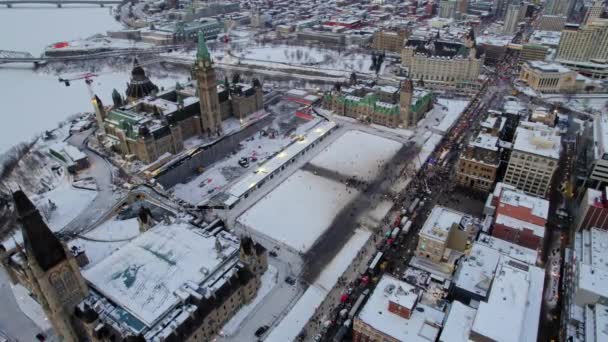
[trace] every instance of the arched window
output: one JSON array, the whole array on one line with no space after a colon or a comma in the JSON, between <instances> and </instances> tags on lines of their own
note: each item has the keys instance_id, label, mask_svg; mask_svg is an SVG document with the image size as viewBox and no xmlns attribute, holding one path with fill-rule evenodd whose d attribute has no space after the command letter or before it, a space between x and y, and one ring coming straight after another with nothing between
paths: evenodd
<instances>
[{"instance_id":1,"label":"arched window","mask_svg":"<svg viewBox=\"0 0 608 342\"><path fill-rule=\"evenodd\" d=\"M65 296L66 292L66 288L62 279L59 273L60 272L55 272L50 275L49 280L52 286L57 292L58 296L61 297Z\"/></svg>"}]
</instances>

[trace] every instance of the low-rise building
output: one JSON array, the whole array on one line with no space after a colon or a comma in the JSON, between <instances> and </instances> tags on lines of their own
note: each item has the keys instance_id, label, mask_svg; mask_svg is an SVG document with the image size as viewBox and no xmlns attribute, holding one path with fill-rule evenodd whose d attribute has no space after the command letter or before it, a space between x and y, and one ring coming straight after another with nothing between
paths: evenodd
<instances>
[{"instance_id":1,"label":"low-rise building","mask_svg":"<svg viewBox=\"0 0 608 342\"><path fill-rule=\"evenodd\" d=\"M541 61L528 61L522 65L522 68L520 74L520 78L526 82L530 87L536 91L544 93L553 93L574 91L576 87L576 79L577 73L568 68L556 63L549 63Z\"/></svg>"},{"instance_id":2,"label":"low-rise building","mask_svg":"<svg viewBox=\"0 0 608 342\"><path fill-rule=\"evenodd\" d=\"M555 127L557 116L557 110L551 110L547 108L543 107L536 107L529 117L529 122L538 122L550 127Z\"/></svg>"},{"instance_id":3,"label":"low-rise building","mask_svg":"<svg viewBox=\"0 0 608 342\"><path fill-rule=\"evenodd\" d=\"M375 289L359 314L354 320L353 329L353 342L372 341L383 341L398 342L402 341L421 342L435 341L438 337L445 317L445 313L429 306L420 303L421 289L388 275L383 275Z\"/></svg>"},{"instance_id":4,"label":"low-rise building","mask_svg":"<svg viewBox=\"0 0 608 342\"><path fill-rule=\"evenodd\" d=\"M564 277L562 281L564 285L563 305L561 331L561 339L568 341L603 341L608 339L608 333L605 328L608 323L608 285L608 265L606 261L608 257L608 231L593 228L575 233L573 245L565 250Z\"/></svg>"},{"instance_id":5,"label":"low-rise building","mask_svg":"<svg viewBox=\"0 0 608 342\"><path fill-rule=\"evenodd\" d=\"M545 274L544 269L517 261L508 257L501 256L489 289L488 299L480 302L474 319L469 337L471 341L481 342L492 341L517 342L532 342L537 341Z\"/></svg>"},{"instance_id":6,"label":"low-rise building","mask_svg":"<svg viewBox=\"0 0 608 342\"><path fill-rule=\"evenodd\" d=\"M477 311L477 310L458 301L453 301L448 308L447 315L442 332L439 338L439 342L468 342L470 333Z\"/></svg>"},{"instance_id":7,"label":"low-rise building","mask_svg":"<svg viewBox=\"0 0 608 342\"><path fill-rule=\"evenodd\" d=\"M561 143L560 138L552 128L535 122L535 125L521 125L516 129L513 146L505 176L503 181L508 184L512 185L530 194L542 197L546 197L550 188L552 178L556 170L561 151Z\"/></svg>"},{"instance_id":8,"label":"low-rise building","mask_svg":"<svg viewBox=\"0 0 608 342\"><path fill-rule=\"evenodd\" d=\"M538 262L538 254L536 250L529 249L492 236L488 235L482 233L477 241L474 242L470 251L461 261L452 281L450 292L452 297L466 304L473 305L473 303L487 300L496 272L497 267L502 260L507 258L533 266Z\"/></svg>"},{"instance_id":9,"label":"low-rise building","mask_svg":"<svg viewBox=\"0 0 608 342\"><path fill-rule=\"evenodd\" d=\"M545 234L545 226L548 218L549 206L549 201L513 190L503 189L499 198L494 219L492 231L492 235L501 239L535 250L540 250L543 245Z\"/></svg>"},{"instance_id":10,"label":"low-rise building","mask_svg":"<svg viewBox=\"0 0 608 342\"><path fill-rule=\"evenodd\" d=\"M456 166L456 180L459 185L465 187L480 191L487 192L492 190L495 182L500 161L498 142L498 137L485 133L480 133L470 141L465 149L460 156Z\"/></svg>"},{"instance_id":11,"label":"low-rise building","mask_svg":"<svg viewBox=\"0 0 608 342\"><path fill-rule=\"evenodd\" d=\"M608 231L608 198L607 196L608 188L604 188L600 190L589 188L587 188L574 216L574 221L573 225L575 233L582 230L588 230L594 227Z\"/></svg>"},{"instance_id":12,"label":"low-rise building","mask_svg":"<svg viewBox=\"0 0 608 342\"><path fill-rule=\"evenodd\" d=\"M449 275L452 273L457 259L461 257L470 244L475 238L481 227L479 220L460 212L445 207L435 206L419 232L419 239L415 254L416 262L429 263L433 264Z\"/></svg>"}]
</instances>

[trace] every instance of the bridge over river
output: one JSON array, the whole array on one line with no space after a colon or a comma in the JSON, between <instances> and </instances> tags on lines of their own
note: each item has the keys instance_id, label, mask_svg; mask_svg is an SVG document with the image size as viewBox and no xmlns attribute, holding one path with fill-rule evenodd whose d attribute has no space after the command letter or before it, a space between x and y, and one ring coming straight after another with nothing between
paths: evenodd
<instances>
[{"instance_id":1,"label":"bridge over river","mask_svg":"<svg viewBox=\"0 0 608 342\"><path fill-rule=\"evenodd\" d=\"M0 0L0 6L5 6L11 8L17 5L33 4L40 5L52 5L57 7L61 7L64 5L98 5L102 7L106 5L118 5L128 2L125 0Z\"/></svg>"}]
</instances>

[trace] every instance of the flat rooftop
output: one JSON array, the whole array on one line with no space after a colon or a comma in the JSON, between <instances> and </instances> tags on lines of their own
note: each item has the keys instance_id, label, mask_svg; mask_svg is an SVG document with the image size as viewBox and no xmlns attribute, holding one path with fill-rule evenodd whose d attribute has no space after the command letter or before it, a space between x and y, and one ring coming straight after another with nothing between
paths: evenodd
<instances>
[{"instance_id":1,"label":"flat rooftop","mask_svg":"<svg viewBox=\"0 0 608 342\"><path fill-rule=\"evenodd\" d=\"M436 206L432 209L431 213L425 222L420 232L420 235L430 239L441 241L447 240L449 231L453 224L459 224L465 215L466 214L441 206Z\"/></svg>"},{"instance_id":2,"label":"flat rooftop","mask_svg":"<svg viewBox=\"0 0 608 342\"><path fill-rule=\"evenodd\" d=\"M515 141L513 146L513 150L521 151L527 153L557 160L559 158L561 150L561 145L560 136L549 132L529 129L522 127L517 127L516 132Z\"/></svg>"},{"instance_id":3,"label":"flat rooftop","mask_svg":"<svg viewBox=\"0 0 608 342\"><path fill-rule=\"evenodd\" d=\"M467 292L476 294L485 298L488 293L493 280L500 257L500 253L496 250L484 245L478 243L474 243L469 255L463 259L454 277L454 285L459 288L467 291Z\"/></svg>"},{"instance_id":4,"label":"flat rooftop","mask_svg":"<svg viewBox=\"0 0 608 342\"><path fill-rule=\"evenodd\" d=\"M458 301L454 301L451 305L440 337L438 342L468 342L470 332L477 310L466 305Z\"/></svg>"},{"instance_id":5,"label":"flat rooftop","mask_svg":"<svg viewBox=\"0 0 608 342\"><path fill-rule=\"evenodd\" d=\"M469 145L488 150L493 151L498 151L498 137L490 135L490 134L483 133L479 133L474 139L469 142Z\"/></svg>"},{"instance_id":6,"label":"flat rooftop","mask_svg":"<svg viewBox=\"0 0 608 342\"><path fill-rule=\"evenodd\" d=\"M475 244L481 244L496 250L502 254L531 265L535 265L537 261L538 257L538 251L521 246L495 237L484 233L481 233L478 239Z\"/></svg>"},{"instance_id":7,"label":"flat rooftop","mask_svg":"<svg viewBox=\"0 0 608 342\"><path fill-rule=\"evenodd\" d=\"M389 301L394 301L394 297L402 297L409 302L412 295L412 291L420 291L419 289L403 281L401 281L389 275L384 275L380 280L375 289L359 314L358 318L375 329L384 333L400 341L426 342L431 341L435 341L439 335L439 331L446 313L422 304L415 305L423 311L414 309L409 320L388 311Z\"/></svg>"},{"instance_id":8,"label":"flat rooftop","mask_svg":"<svg viewBox=\"0 0 608 342\"><path fill-rule=\"evenodd\" d=\"M237 253L239 247L236 238L229 234L216 237L204 236L191 226L185 223L177 223L169 225L159 224L139 236L90 268L83 271L83 276L93 288L138 319L150 328L170 310L182 301L175 293L179 289L186 284L200 285L218 269L226 259ZM223 246L221 251L216 250L216 240Z\"/></svg>"},{"instance_id":9,"label":"flat rooftop","mask_svg":"<svg viewBox=\"0 0 608 342\"><path fill-rule=\"evenodd\" d=\"M542 72L562 73L566 73L571 71L569 68L565 67L560 64L556 63L551 63L540 61L527 61L529 62L525 62L532 68Z\"/></svg>"},{"instance_id":10,"label":"flat rooftop","mask_svg":"<svg viewBox=\"0 0 608 342\"><path fill-rule=\"evenodd\" d=\"M501 194L500 199L499 198L500 203L507 204L514 207L523 207L529 209L533 215L546 220L548 217L549 205L549 201L538 197L526 194L520 191L508 189L504 189Z\"/></svg>"},{"instance_id":11,"label":"flat rooftop","mask_svg":"<svg viewBox=\"0 0 608 342\"><path fill-rule=\"evenodd\" d=\"M487 302L481 301L473 325L472 330L479 334L495 341L510 342L530 342L537 341L541 305L545 273L543 269L521 263L505 256L501 261L497 269Z\"/></svg>"}]
</instances>

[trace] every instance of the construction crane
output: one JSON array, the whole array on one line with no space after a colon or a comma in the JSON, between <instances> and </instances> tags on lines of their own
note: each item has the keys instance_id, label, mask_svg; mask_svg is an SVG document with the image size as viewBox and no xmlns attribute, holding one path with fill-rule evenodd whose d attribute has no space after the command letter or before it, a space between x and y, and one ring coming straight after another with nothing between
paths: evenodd
<instances>
[{"instance_id":1,"label":"construction crane","mask_svg":"<svg viewBox=\"0 0 608 342\"><path fill-rule=\"evenodd\" d=\"M93 78L98 76L97 74L93 73L86 73L74 77L72 78L63 78L59 77L58 81L64 83L66 87L70 86L72 81L83 80L85 81L91 99L95 98L94 97L94 93L92 89Z\"/></svg>"}]
</instances>

